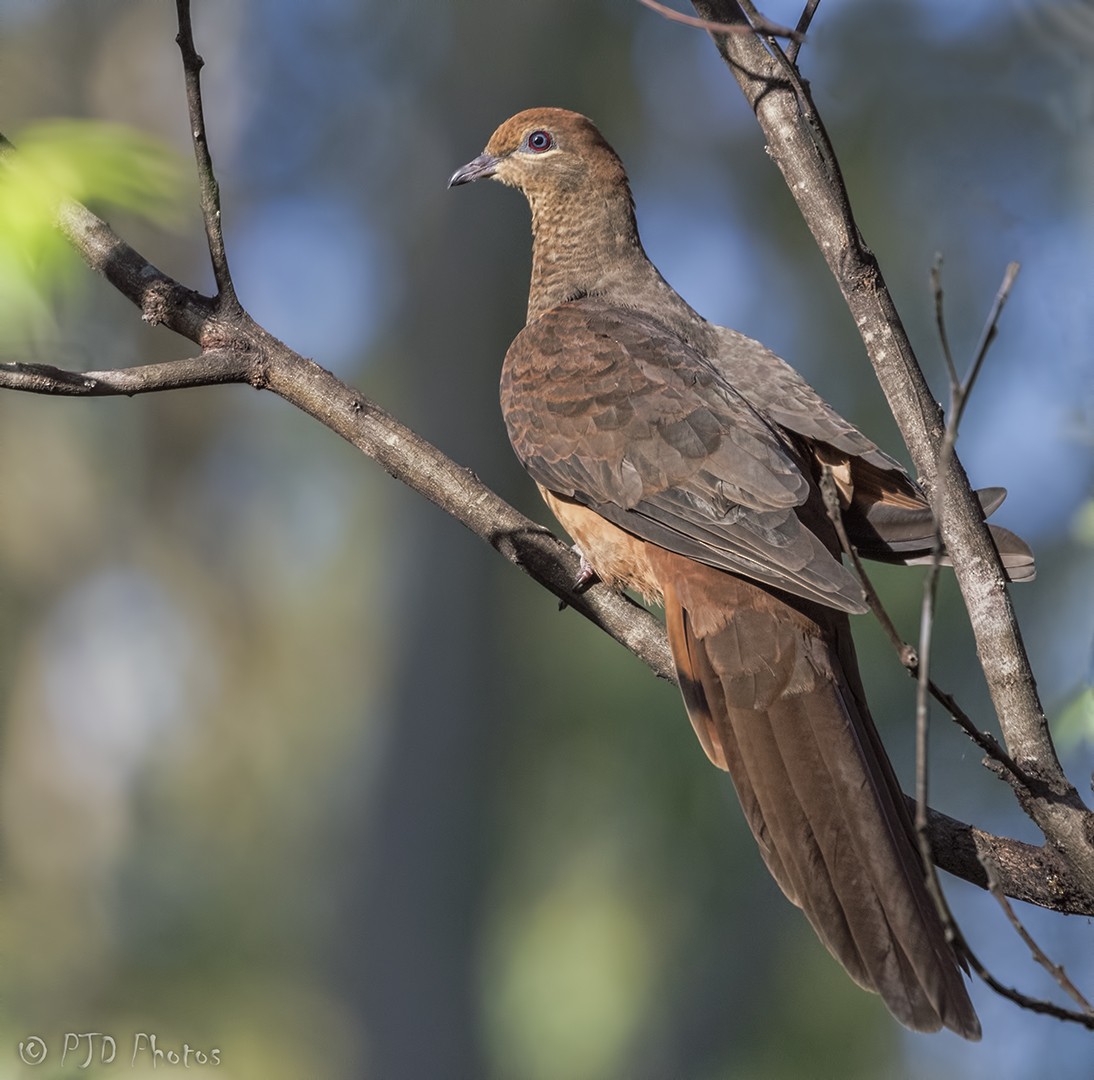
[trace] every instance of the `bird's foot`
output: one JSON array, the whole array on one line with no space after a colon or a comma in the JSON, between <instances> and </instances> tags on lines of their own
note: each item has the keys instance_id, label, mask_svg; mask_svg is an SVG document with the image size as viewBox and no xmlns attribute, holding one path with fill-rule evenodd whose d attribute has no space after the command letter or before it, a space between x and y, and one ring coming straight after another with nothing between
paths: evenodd
<instances>
[{"instance_id":1,"label":"bird's foot","mask_svg":"<svg viewBox=\"0 0 1094 1080\"><path fill-rule=\"evenodd\" d=\"M572 585L572 591L579 596L601 580L593 567L588 561L578 545L574 544L571 549L580 557L579 572ZM568 605L564 599L559 601L559 611L565 610Z\"/></svg>"},{"instance_id":2,"label":"bird's foot","mask_svg":"<svg viewBox=\"0 0 1094 1080\"><path fill-rule=\"evenodd\" d=\"M576 543L572 548L580 559L579 573L573 584L574 593L581 594L601 580L599 576Z\"/></svg>"}]
</instances>

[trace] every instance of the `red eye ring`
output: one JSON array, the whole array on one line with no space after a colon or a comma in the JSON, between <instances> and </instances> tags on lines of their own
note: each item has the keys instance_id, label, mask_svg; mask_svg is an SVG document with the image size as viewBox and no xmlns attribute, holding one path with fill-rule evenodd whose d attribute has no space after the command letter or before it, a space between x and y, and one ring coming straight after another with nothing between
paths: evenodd
<instances>
[{"instance_id":1,"label":"red eye ring","mask_svg":"<svg viewBox=\"0 0 1094 1080\"><path fill-rule=\"evenodd\" d=\"M550 149L554 146L554 140L550 132L543 130L535 130L529 134L526 140L526 144L531 151L537 153L542 153Z\"/></svg>"}]
</instances>

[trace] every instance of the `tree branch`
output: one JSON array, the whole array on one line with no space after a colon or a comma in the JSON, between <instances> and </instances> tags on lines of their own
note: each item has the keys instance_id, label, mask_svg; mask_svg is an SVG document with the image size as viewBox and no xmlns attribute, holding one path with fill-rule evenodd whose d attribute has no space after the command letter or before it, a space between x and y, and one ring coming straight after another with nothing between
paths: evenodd
<instances>
[{"instance_id":1,"label":"tree branch","mask_svg":"<svg viewBox=\"0 0 1094 1080\"><path fill-rule=\"evenodd\" d=\"M142 318L152 326L163 325L190 340L216 348L216 342L205 340L206 336L213 337L215 306L211 299L185 287L158 269L123 240L104 222L82 204L66 201L58 210L58 227L91 269L101 274L122 294L141 310Z\"/></svg>"},{"instance_id":2,"label":"tree branch","mask_svg":"<svg viewBox=\"0 0 1094 1080\"><path fill-rule=\"evenodd\" d=\"M941 530L968 610L979 657L1010 755L1024 772L1041 782L1023 804L1050 841L1064 851L1085 889L1094 894L1094 820L1059 765L997 557L962 466L954 454L940 471L938 465L944 427L940 410L930 392L875 259L860 235L829 139L795 67L774 42L767 45L756 35L713 33L715 43L756 114L773 160L777 163L844 296L927 493L941 490ZM699 17L729 24L747 21L741 5L732 0L692 0Z\"/></svg>"},{"instance_id":3,"label":"tree branch","mask_svg":"<svg viewBox=\"0 0 1094 1080\"><path fill-rule=\"evenodd\" d=\"M601 584L579 595L573 588L579 569L578 559L565 544L499 498L473 475L325 369L294 352L255 323L240 306L228 307L185 287L155 267L84 206L69 201L59 210L59 226L83 259L140 309L145 321L167 327L202 347L200 355L166 363L82 373L36 364L0 364L0 388L67 396L127 395L232 382L270 390L319 421L379 463L390 474L449 513L553 593L629 649L663 679L676 678L661 623L627 597ZM931 840L939 865L985 888L989 883L979 856L989 857L1006 894L1057 910L1094 914L1093 891L1082 888L1068 862L1056 850L1038 849L987 833L931 812ZM180 22L188 19L188 5L179 0ZM181 24L180 37L187 40L189 26Z\"/></svg>"},{"instance_id":4,"label":"tree branch","mask_svg":"<svg viewBox=\"0 0 1094 1080\"><path fill-rule=\"evenodd\" d=\"M101 269L123 294L144 310L150 294L156 297L157 321L196 341L232 340L239 348L210 349L196 357L109 371L75 372L38 364L0 364L0 388L44 394L76 396L120 396L235 381L275 392L377 461L388 473L450 514L542 585L628 649L663 679L676 679L662 624L625 596L601 584L579 594L572 589L581 564L569 547L493 493L472 474L321 366L303 358L252 322L244 311L228 321L214 313L208 300L158 271L86 208L70 204L65 211L65 233L92 268ZM1007 895L1056 910L1094 915L1094 900L1075 884L1067 863L1053 853L990 834L931 811L931 841L939 866L986 889L987 879L977 853L987 852Z\"/></svg>"},{"instance_id":5,"label":"tree branch","mask_svg":"<svg viewBox=\"0 0 1094 1080\"><path fill-rule=\"evenodd\" d=\"M244 353L211 351L197 356L170 361L102 371L74 372L43 364L13 363L0 363L0 388L59 396L101 397L138 394L236 382L254 383L254 356Z\"/></svg>"},{"instance_id":6,"label":"tree branch","mask_svg":"<svg viewBox=\"0 0 1094 1080\"><path fill-rule=\"evenodd\" d=\"M928 808L931 847L936 864L943 870L984 889L990 888L986 866L992 867L1000 887L1007 896L1051 910L1071 914L1094 915L1094 898L1078 883L1067 859L1058 851L1048 846L1039 847L1008 838L1001 838ZM915 799L905 796L910 813L915 813Z\"/></svg>"},{"instance_id":7,"label":"tree branch","mask_svg":"<svg viewBox=\"0 0 1094 1080\"><path fill-rule=\"evenodd\" d=\"M0 364L0 388L66 396L117 396L233 382L270 390L313 417L379 463L390 474L450 514L573 608L630 650L660 677L674 682L675 671L661 625L646 609L604 585L578 595L571 589L580 567L572 551L542 526L527 518L429 443L319 365L305 359L256 324L244 310L220 313L210 299L188 289L156 268L84 206L69 201L61 210L58 224L90 267L104 274L118 290L140 308L146 321L163 325L205 347L201 355L177 361L98 372L74 372L37 364Z\"/></svg>"},{"instance_id":8,"label":"tree branch","mask_svg":"<svg viewBox=\"0 0 1094 1080\"><path fill-rule=\"evenodd\" d=\"M638 0L642 4L670 21L694 28L723 33L750 33L754 31L775 38L787 38L797 45L804 41L804 27L792 29L770 21L757 13L753 13L752 25L737 25L698 18L684 14L656 0Z\"/></svg>"}]
</instances>

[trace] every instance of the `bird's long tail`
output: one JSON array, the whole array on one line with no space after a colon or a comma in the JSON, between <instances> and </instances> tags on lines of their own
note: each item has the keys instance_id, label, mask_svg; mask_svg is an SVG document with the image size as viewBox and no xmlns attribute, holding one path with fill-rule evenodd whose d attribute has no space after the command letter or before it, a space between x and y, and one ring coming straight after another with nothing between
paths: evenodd
<instances>
[{"instance_id":1,"label":"bird's long tail","mask_svg":"<svg viewBox=\"0 0 1094 1080\"><path fill-rule=\"evenodd\" d=\"M821 940L861 987L879 993L894 1016L910 1028L932 1032L944 1026L970 1039L980 1038L980 1026L966 990L962 973L925 886L923 870L903 796L865 703L846 614L773 592L661 551L666 614L669 637L689 715L712 762L728 770L766 864L787 897L804 911Z\"/></svg>"}]
</instances>

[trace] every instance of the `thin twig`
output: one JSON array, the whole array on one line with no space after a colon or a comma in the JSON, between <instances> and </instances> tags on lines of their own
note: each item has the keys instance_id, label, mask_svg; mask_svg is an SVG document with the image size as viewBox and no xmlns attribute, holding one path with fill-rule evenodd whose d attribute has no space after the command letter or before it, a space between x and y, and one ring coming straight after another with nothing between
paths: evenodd
<instances>
[{"instance_id":1,"label":"thin twig","mask_svg":"<svg viewBox=\"0 0 1094 1080\"><path fill-rule=\"evenodd\" d=\"M201 207L209 251L217 287L217 307L223 314L238 313L240 309L230 272L224 242L221 215L219 186L216 180L207 139L203 111L200 76L204 61L195 49L190 12L190 0L176 0L178 31L176 39L182 56L191 133L198 173Z\"/></svg>"},{"instance_id":2,"label":"thin twig","mask_svg":"<svg viewBox=\"0 0 1094 1080\"><path fill-rule=\"evenodd\" d=\"M915 650L902 639L871 581L857 551L851 543L844 524L840 507L837 488L830 464L824 463L822 467L820 486L827 514L835 529L842 549L851 560L868 604L897 653L903 666L911 670L915 668L917 661Z\"/></svg>"},{"instance_id":3,"label":"thin twig","mask_svg":"<svg viewBox=\"0 0 1094 1080\"><path fill-rule=\"evenodd\" d=\"M871 583L858 555L850 541L842 520L835 481L830 467L826 462L822 467L820 487L827 512L837 532L842 548L851 558L868 603L906 667L917 671L915 808L914 821L917 842L924 868L926 887L938 913L947 940L959 947L964 941L940 886L929 834L927 795L927 696L929 684L928 669L930 649L930 619L925 617L925 624L921 628L919 658L914 660L915 652L901 638ZM930 568L936 578L940 558L936 556ZM933 581L929 594L933 598Z\"/></svg>"},{"instance_id":4,"label":"thin twig","mask_svg":"<svg viewBox=\"0 0 1094 1080\"><path fill-rule=\"evenodd\" d=\"M997 334L999 319L1018 273L1019 265L1016 261L1009 263L986 320L972 363L964 380L959 379L949 346L943 307L943 293L941 281L941 260L937 257L931 272L932 291L935 299L936 322L950 379L950 410L939 451L936 473L939 477L946 475L955 446L961 419L989 348ZM940 483L935 491L934 508L936 522L941 521L942 487ZM940 554L942 547L941 535L936 533L935 542L936 549Z\"/></svg>"},{"instance_id":5,"label":"thin twig","mask_svg":"<svg viewBox=\"0 0 1094 1080\"><path fill-rule=\"evenodd\" d=\"M791 40L786 50L788 60L796 67L797 57L802 43L821 0L808 0L795 28L802 38Z\"/></svg>"},{"instance_id":6,"label":"thin twig","mask_svg":"<svg viewBox=\"0 0 1094 1080\"><path fill-rule=\"evenodd\" d=\"M1034 955L1077 1000L1084 1011L1076 1012L1023 993L1002 983L990 972L971 948L955 920L940 884L930 837L929 825L927 752L929 725L929 711L927 707L927 688L930 682L925 673L929 670L935 592L941 561L941 546L939 542L924 585L920 643L920 675L917 684L916 725L916 775L915 830L926 877L926 885L938 912L946 938L982 981L998 994L1029 1010L1094 1028L1094 1012L1070 982L1063 969L1052 963L1035 944L1018 920L998 888L993 869L985 858L979 860L988 877L988 887L1004 907L1014 926L1033 951Z\"/></svg>"},{"instance_id":7,"label":"thin twig","mask_svg":"<svg viewBox=\"0 0 1094 1080\"><path fill-rule=\"evenodd\" d=\"M1047 971L1057 983L1072 999L1087 1016L1094 1017L1094 1007L1072 982L1064 967L1052 961L1036 942L1023 923L1019 920L1010 903L1000 886L996 872L989 860L981 858L981 862L987 875L989 891L1000 905L1013 928L1029 949L1034 960Z\"/></svg>"},{"instance_id":8,"label":"thin twig","mask_svg":"<svg viewBox=\"0 0 1094 1080\"><path fill-rule=\"evenodd\" d=\"M959 705L952 695L938 687L934 680L928 680L928 688L931 694L947 711L951 717L973 742L991 758L999 763L1020 785L1028 790L1034 790L1034 780L1010 756L1005 749L991 733L978 728Z\"/></svg>"},{"instance_id":9,"label":"thin twig","mask_svg":"<svg viewBox=\"0 0 1094 1080\"><path fill-rule=\"evenodd\" d=\"M915 827L917 839L927 873L927 884L948 936L952 941L959 932L941 890L934 865L928 826L929 685L929 675L937 585L944 551L940 525L944 503L944 481L940 480L933 491L932 510L934 528L930 561L923 585L921 606L915 716ZM939 452L936 474L941 479L947 475L956 442L960 413L958 406L961 390L949 349L943 310L940 261L936 260L932 272L938 326L951 377L951 406Z\"/></svg>"},{"instance_id":10,"label":"thin twig","mask_svg":"<svg viewBox=\"0 0 1094 1080\"><path fill-rule=\"evenodd\" d=\"M655 0L639 0L643 5L660 14L668 20L712 33L735 34L751 33L755 31L774 38L783 38L800 43L804 38L804 32L800 31L772 22L756 12L750 13L751 24L743 22L731 23L704 19L679 12Z\"/></svg>"},{"instance_id":11,"label":"thin twig","mask_svg":"<svg viewBox=\"0 0 1094 1080\"><path fill-rule=\"evenodd\" d=\"M987 353L998 332L998 325L1001 314L1015 282L1020 266L1018 262L1012 261L1007 266L987 318L972 364L964 382L960 386L960 394L957 400L955 430L960 421L972 390L981 369Z\"/></svg>"},{"instance_id":12,"label":"thin twig","mask_svg":"<svg viewBox=\"0 0 1094 1080\"><path fill-rule=\"evenodd\" d=\"M0 388L58 396L102 397L107 396L131 396L144 393L238 382L254 382L254 354L212 350L199 355L171 361L100 371L75 372L44 364L0 363Z\"/></svg>"},{"instance_id":13,"label":"thin twig","mask_svg":"<svg viewBox=\"0 0 1094 1080\"><path fill-rule=\"evenodd\" d=\"M925 885L937 912L946 938L960 955L971 955L971 951L955 919L939 880L929 828L928 790L929 786L928 758L929 738L929 671L935 595L938 575L941 563L941 544L936 525L936 541L934 553L924 585L916 679L915 734L915 801L914 828L925 877Z\"/></svg>"},{"instance_id":14,"label":"thin twig","mask_svg":"<svg viewBox=\"0 0 1094 1080\"><path fill-rule=\"evenodd\" d=\"M928 767L929 729L929 675L936 590L941 561L941 541L936 527L936 537L932 558L923 586L918 654L919 660L916 683L915 726L915 828L921 855L927 871L927 883L948 935L952 940L956 928L937 879L928 828Z\"/></svg>"},{"instance_id":15,"label":"thin twig","mask_svg":"<svg viewBox=\"0 0 1094 1080\"><path fill-rule=\"evenodd\" d=\"M951 459L954 453L959 427L966 406L988 351L997 334L999 319L1020 269L1016 261L1008 264L986 320L977 349L967 375L963 381L959 378L949 345L943 305L943 293L941 281L941 259L937 257L931 271L931 282L935 303L936 322L950 378L950 409L939 450L935 475L943 479L948 473ZM941 479L936 485L933 502L936 530L931 566L940 561L943 545L939 530L944 502L944 484Z\"/></svg>"},{"instance_id":16,"label":"thin twig","mask_svg":"<svg viewBox=\"0 0 1094 1080\"><path fill-rule=\"evenodd\" d=\"M937 252L930 273L931 290L934 302L934 310L936 326L942 351L948 374L951 388L960 384L960 380L956 368L949 342L944 313L944 301L941 272L942 268L942 254Z\"/></svg>"},{"instance_id":17,"label":"thin twig","mask_svg":"<svg viewBox=\"0 0 1094 1080\"><path fill-rule=\"evenodd\" d=\"M944 311L940 256L936 256L930 275L937 329L950 380L951 405L939 451L935 474L939 479L933 492L932 509L935 525L930 564L923 586L919 650L920 665L917 681L916 716L916 827L923 849L929 850L926 813L927 803L926 767L929 720L927 701L931 686L929 675L930 649L937 584L944 548L940 529L945 491L944 478L948 475L963 412L988 350L997 332L998 320L1018 272L1018 263L1009 263L987 319L970 371L963 383L959 378L949 342ZM1008 755L994 755L1031 791L1029 780Z\"/></svg>"},{"instance_id":18,"label":"thin twig","mask_svg":"<svg viewBox=\"0 0 1094 1080\"><path fill-rule=\"evenodd\" d=\"M966 942L962 939L960 946L961 953L977 976L991 989L999 995L1030 1011L1053 1017L1060 1020L1074 1022L1094 1030L1094 1014L1074 1011L1044 1000L1032 997L1002 983L992 975Z\"/></svg>"},{"instance_id":19,"label":"thin twig","mask_svg":"<svg viewBox=\"0 0 1094 1080\"><path fill-rule=\"evenodd\" d=\"M917 808L927 806L926 778L920 775L920 769L925 767L927 744L927 697L928 693L945 706L956 723L992 758L1001 764L1015 780L1028 790L1033 790L1033 781L989 733L980 731L950 695L940 690L929 676L929 654L935 599L943 549L938 523L940 519L941 492L936 490L933 511L936 525L928 572L924 582L921 615L919 663L914 672L917 679L916 725L917 735ZM951 409L940 450L938 475L945 475L948 455L952 454L963 409L989 345L994 338L1000 312L1013 284L1019 266L1015 263L1009 264L984 329L973 367L964 383L960 381L950 348L945 319L941 275L941 256L937 256L930 275L937 328L951 383ZM917 825L926 828L926 820L917 809ZM904 645L897 649L903 657L908 646Z\"/></svg>"},{"instance_id":20,"label":"thin twig","mask_svg":"<svg viewBox=\"0 0 1094 1080\"><path fill-rule=\"evenodd\" d=\"M1028 1009L1058 1015L1056 1005L1030 997L1002 984L990 974L968 945L956 924L939 884L931 845L928 816L929 674L937 584L944 551L941 529L945 484L965 404L995 333L1000 313L1017 271L1016 263L1010 265L991 311L969 374L963 383L959 381L949 344L944 312L940 259L936 259L931 274L937 326L950 377L951 405L939 451L935 475L939 478L933 493L933 514L935 526L930 565L924 581L921 611L916 707L916 763L915 830L926 873L927 887L934 901L947 936L967 958L981 979L995 991ZM1088 1015L1075 1013L1068 1017L1082 1023L1094 1020L1084 1002ZM992 889L992 869L981 859ZM1014 925L1024 934L1023 929L1015 918Z\"/></svg>"},{"instance_id":21,"label":"thin twig","mask_svg":"<svg viewBox=\"0 0 1094 1080\"><path fill-rule=\"evenodd\" d=\"M840 512L838 493L831 467L823 463L820 485L827 513L836 530L843 552L850 558L869 607L895 650L901 663L913 678L919 678L919 659L915 648L902 638L874 586L857 551L851 543ZM951 717L977 746L1006 769L1023 787L1030 788L1033 782L992 735L978 728L953 697L928 678L927 684L929 692L947 711Z\"/></svg>"}]
</instances>

